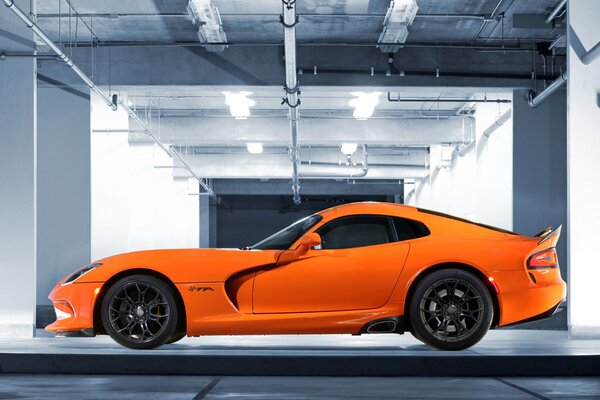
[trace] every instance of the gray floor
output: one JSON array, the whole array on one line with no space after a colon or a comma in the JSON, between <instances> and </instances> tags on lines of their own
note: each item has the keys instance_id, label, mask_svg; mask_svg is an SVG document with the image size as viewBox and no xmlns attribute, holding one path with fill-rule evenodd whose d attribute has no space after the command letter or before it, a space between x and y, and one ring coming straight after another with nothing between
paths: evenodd
<instances>
[{"instance_id":1,"label":"gray floor","mask_svg":"<svg viewBox=\"0 0 600 400\"><path fill-rule=\"evenodd\" d=\"M290 377L286 378L254 377L111 376L0 375L0 399L201 399L357 399L380 398L415 399L600 399L600 380L596 378L546 378L542 379L512 378L493 379L489 378L324 378Z\"/></svg>"},{"instance_id":2,"label":"gray floor","mask_svg":"<svg viewBox=\"0 0 600 400\"><path fill-rule=\"evenodd\" d=\"M413 355L437 357L451 355L571 355L600 354L600 340L569 340L567 331L503 330L491 330L482 341L470 349L459 352L442 352L426 346L410 335L378 334L357 336L345 335L287 335L265 336L209 336L193 338L186 338L177 343L149 351L144 351L145 354L211 355L235 354L254 355L314 355ZM0 338L0 353L45 353L68 354L78 353L95 354L139 354L139 352L127 349L115 343L107 335L93 338L39 337L31 339Z\"/></svg>"},{"instance_id":3,"label":"gray floor","mask_svg":"<svg viewBox=\"0 0 600 400\"><path fill-rule=\"evenodd\" d=\"M134 376L52 375L0 375L0 399L202 399L333 399L399 398L407 399L600 399L600 379L596 378L344 378L320 377L220 377L188 376ZM336 335L224 336L187 338L178 343L143 353L168 354L260 354L381 355L422 355L441 358L447 355L493 355L526 354L533 355L600 354L600 340L569 340L565 331L498 330L492 331L479 344L468 350L457 353L440 352L423 345L410 335L366 335L362 336ZM105 354L140 354L116 344L106 336L92 338L66 338L40 337L32 339L0 338L0 352L8 353Z\"/></svg>"}]
</instances>

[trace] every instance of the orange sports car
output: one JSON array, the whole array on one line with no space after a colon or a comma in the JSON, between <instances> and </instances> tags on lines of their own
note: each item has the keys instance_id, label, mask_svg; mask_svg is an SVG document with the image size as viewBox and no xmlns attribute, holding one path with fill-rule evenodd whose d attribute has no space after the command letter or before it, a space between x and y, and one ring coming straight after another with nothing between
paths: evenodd
<instances>
[{"instance_id":1,"label":"orange sports car","mask_svg":"<svg viewBox=\"0 0 600 400\"><path fill-rule=\"evenodd\" d=\"M185 336L273 334L354 334L411 332L416 338L438 349L461 350L476 344L490 328L550 317L566 297L566 284L561 278L555 247L561 229L547 229L532 238L432 211L402 205L383 203L354 203L329 209L302 219L256 244L243 249L190 249L139 251L105 258L78 270L58 283L49 296L55 308L57 320L45 329L58 334L108 334L117 342L130 348L147 349L174 342Z\"/></svg>"}]
</instances>

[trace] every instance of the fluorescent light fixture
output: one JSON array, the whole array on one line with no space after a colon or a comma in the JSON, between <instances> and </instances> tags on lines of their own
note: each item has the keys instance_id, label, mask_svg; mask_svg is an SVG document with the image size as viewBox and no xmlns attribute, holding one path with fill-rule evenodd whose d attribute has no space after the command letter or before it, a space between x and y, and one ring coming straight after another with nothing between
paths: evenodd
<instances>
[{"instance_id":1,"label":"fluorescent light fixture","mask_svg":"<svg viewBox=\"0 0 600 400\"><path fill-rule=\"evenodd\" d=\"M248 143L246 144L248 152L252 154L261 154L263 151L263 144L261 143Z\"/></svg>"},{"instance_id":2,"label":"fluorescent light fixture","mask_svg":"<svg viewBox=\"0 0 600 400\"><path fill-rule=\"evenodd\" d=\"M205 43L204 47L209 51L216 52L221 52L229 46L222 44L227 42L227 37L222 27L222 23L219 12L212 0L190 0L187 7L188 13L194 22L198 29L197 34L198 38L201 43ZM211 43L220 43L217 45L211 45Z\"/></svg>"},{"instance_id":3,"label":"fluorescent light fixture","mask_svg":"<svg viewBox=\"0 0 600 400\"><path fill-rule=\"evenodd\" d=\"M255 106L255 101L247 97L252 93L250 92L244 91L236 93L226 91L222 93L225 95L225 102L230 108L231 115L237 119L246 119L250 114L250 107Z\"/></svg>"},{"instance_id":4,"label":"fluorescent light fixture","mask_svg":"<svg viewBox=\"0 0 600 400\"><path fill-rule=\"evenodd\" d=\"M357 149L357 143L343 143L341 147L341 152L346 155L349 156L355 153Z\"/></svg>"},{"instance_id":5,"label":"fluorescent light fixture","mask_svg":"<svg viewBox=\"0 0 600 400\"><path fill-rule=\"evenodd\" d=\"M351 100L348 104L355 109L353 115L356 119L365 120L372 116L373 113L376 106L379 102L379 97L381 93L377 92L366 93L364 92L354 92L351 94L357 97Z\"/></svg>"},{"instance_id":6,"label":"fluorescent light fixture","mask_svg":"<svg viewBox=\"0 0 600 400\"><path fill-rule=\"evenodd\" d=\"M377 42L386 44L378 46L383 53L392 53L397 52L401 44L406 41L408 34L408 27L412 24L417 13L418 7L416 0L392 0L385 16L383 30ZM391 43L399 43L396 45Z\"/></svg>"}]
</instances>

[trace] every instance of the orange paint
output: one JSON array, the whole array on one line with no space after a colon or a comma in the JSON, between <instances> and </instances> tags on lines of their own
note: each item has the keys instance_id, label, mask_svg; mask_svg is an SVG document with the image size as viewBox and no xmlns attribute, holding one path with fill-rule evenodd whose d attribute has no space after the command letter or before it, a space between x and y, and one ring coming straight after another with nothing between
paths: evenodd
<instances>
[{"instance_id":1,"label":"orange paint","mask_svg":"<svg viewBox=\"0 0 600 400\"><path fill-rule=\"evenodd\" d=\"M414 207L384 203L355 203L321 211L322 219L287 250L188 249L142 251L117 255L98 261L101 265L67 285L58 284L49 296L55 304L67 302L75 309L75 316L57 321L46 328L54 333L94 328L94 311L108 288L106 283L114 276L131 270L146 271L163 276L179 291L185 307L188 335L315 333L359 333L368 322L381 318L403 316L411 285L434 268L460 264L477 271L487 282L493 296L497 297L499 308L499 325L506 325L527 319L547 311L566 297L566 284L561 278L558 267L528 269L527 261L531 255L556 247L558 234L540 244L540 238L505 233L462 221L420 211ZM350 249L311 250L316 235L310 235L326 223L339 217L356 214L395 216L422 222L430 231L429 235L415 239ZM198 291L193 287L211 288Z\"/></svg>"}]
</instances>

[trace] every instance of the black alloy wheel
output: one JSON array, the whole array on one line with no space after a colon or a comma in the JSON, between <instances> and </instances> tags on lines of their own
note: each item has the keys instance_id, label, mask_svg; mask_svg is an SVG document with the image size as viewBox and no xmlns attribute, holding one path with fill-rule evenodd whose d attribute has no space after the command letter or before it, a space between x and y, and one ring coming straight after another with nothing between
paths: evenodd
<instances>
[{"instance_id":1,"label":"black alloy wheel","mask_svg":"<svg viewBox=\"0 0 600 400\"><path fill-rule=\"evenodd\" d=\"M479 278L468 272L457 269L447 269L435 272L425 277L418 285L411 300L409 319L414 336L420 340L433 347L444 350L461 350L472 346L481 340L490 328L493 316L493 303L489 291Z\"/></svg>"},{"instance_id":2,"label":"black alloy wheel","mask_svg":"<svg viewBox=\"0 0 600 400\"><path fill-rule=\"evenodd\" d=\"M148 349L155 348L168 342L175 334L178 316L177 304L171 287L161 280L147 275L132 275L117 281L108 291L104 297L102 305L102 319L105 330L115 341L124 346L135 349Z\"/></svg>"}]
</instances>

